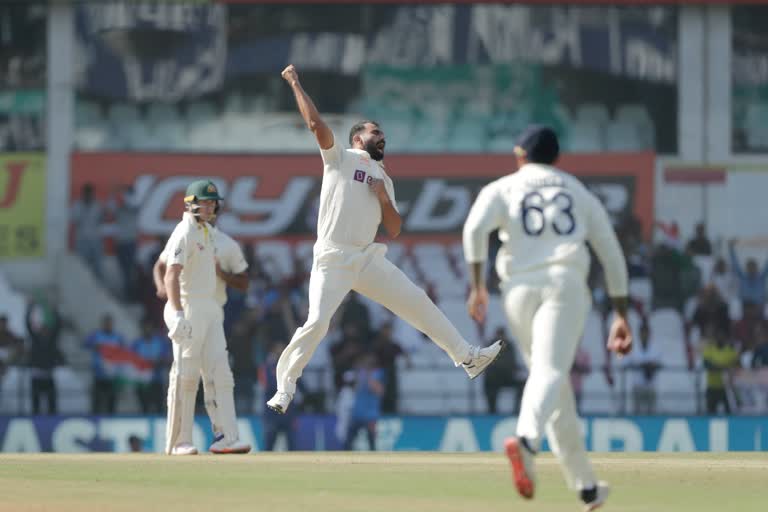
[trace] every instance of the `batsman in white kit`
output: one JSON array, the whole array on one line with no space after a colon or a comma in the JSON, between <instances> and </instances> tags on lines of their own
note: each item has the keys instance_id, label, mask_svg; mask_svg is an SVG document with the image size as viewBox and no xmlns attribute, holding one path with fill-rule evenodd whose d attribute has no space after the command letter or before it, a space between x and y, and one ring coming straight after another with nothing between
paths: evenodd
<instances>
[{"instance_id":1,"label":"batsman in white kit","mask_svg":"<svg viewBox=\"0 0 768 512\"><path fill-rule=\"evenodd\" d=\"M389 235L394 237L399 234L402 221L396 205L393 184L383 164L385 137L379 125L370 121L363 121L352 127L349 140L352 149L343 149L328 126L323 121L314 104L301 86L294 66L290 65L281 74L293 90L301 115L318 142L324 166L318 220L318 238L315 245L309 287L309 308L307 321L295 333L279 359L277 367L277 392L267 403L268 407L280 413L285 413L294 395L297 382L319 343L327 332L331 318L346 295L353 290L381 304L425 334L446 352L457 366L461 365L472 379L477 377L496 359L503 346L502 340L484 348L470 345L424 292L393 264L385 258L386 246L374 241L379 225L383 224Z\"/></svg>"},{"instance_id":2,"label":"batsman in white kit","mask_svg":"<svg viewBox=\"0 0 768 512\"><path fill-rule=\"evenodd\" d=\"M170 373L168 393L168 410L165 453L176 455L193 455L198 452L192 441L196 395L201 375L204 382L206 408L213 426L214 441L209 450L214 453L248 453L251 446L239 440L233 393L234 381L229 364L223 327L223 306L226 301L226 286L247 287L246 264L238 245L208 223L215 218L221 198L216 187L210 180L198 180L189 185L184 198L186 210L180 223L176 226L155 267L154 275L159 295L167 295L164 317L173 344L174 362Z\"/></svg>"},{"instance_id":3,"label":"batsman in white kit","mask_svg":"<svg viewBox=\"0 0 768 512\"><path fill-rule=\"evenodd\" d=\"M515 147L518 170L489 184L482 189L471 209L462 233L465 257L470 269L471 291L468 303L469 314L477 321L483 321L487 310L488 294L483 277L490 233L498 228L502 246L497 255L496 269L501 281L502 300L511 332L529 368L529 376L524 389L515 437L506 440L505 446L518 492L526 499L533 498L535 485L534 460L545 432L551 448L560 461L568 486L579 493L586 511L594 510L603 504L609 492L608 484L598 481L586 453L569 376L591 304L590 293L586 283L590 260L585 242L589 242L605 270L607 287L615 312L607 344L610 350L622 355L631 351L632 339L626 316L628 301L628 280L625 259L606 210L598 199L574 176L553 167L559 155L559 145L555 133L548 127L532 126L521 135Z\"/></svg>"}]
</instances>

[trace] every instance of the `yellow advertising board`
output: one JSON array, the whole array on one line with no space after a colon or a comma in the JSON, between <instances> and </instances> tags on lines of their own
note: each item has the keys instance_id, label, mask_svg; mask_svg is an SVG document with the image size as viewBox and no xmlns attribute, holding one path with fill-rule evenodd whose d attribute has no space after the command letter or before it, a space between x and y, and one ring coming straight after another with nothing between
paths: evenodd
<instances>
[{"instance_id":1,"label":"yellow advertising board","mask_svg":"<svg viewBox=\"0 0 768 512\"><path fill-rule=\"evenodd\" d=\"M0 260L25 259L43 257L45 253L46 162L44 153L0 153Z\"/></svg>"}]
</instances>

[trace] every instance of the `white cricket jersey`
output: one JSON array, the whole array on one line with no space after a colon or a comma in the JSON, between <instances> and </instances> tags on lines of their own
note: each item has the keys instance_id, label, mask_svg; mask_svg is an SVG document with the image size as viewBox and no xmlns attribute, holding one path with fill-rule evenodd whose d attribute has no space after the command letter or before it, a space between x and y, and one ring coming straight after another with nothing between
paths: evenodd
<instances>
[{"instance_id":1,"label":"white cricket jersey","mask_svg":"<svg viewBox=\"0 0 768 512\"><path fill-rule=\"evenodd\" d=\"M216 251L216 257L222 270L228 273L239 274L247 270L248 266L241 248L239 244L227 234L215 228L214 229L214 242ZM216 299L219 304L223 306L227 303L226 282L217 276L216 291Z\"/></svg>"},{"instance_id":2,"label":"white cricket jersey","mask_svg":"<svg viewBox=\"0 0 768 512\"><path fill-rule=\"evenodd\" d=\"M166 265L170 266L178 263L183 267L180 276L180 294L183 302L199 298L212 298L216 290L215 253L213 239L212 227L206 223L199 223L189 212L185 212L182 220L176 227L170 237L164 249Z\"/></svg>"},{"instance_id":3,"label":"white cricket jersey","mask_svg":"<svg viewBox=\"0 0 768 512\"><path fill-rule=\"evenodd\" d=\"M239 244L228 235L220 230L213 228L212 231L215 250L215 257L218 261L220 266L225 272L237 274L241 273L247 270L248 266L241 248ZM217 275L215 295L216 300L222 307L227 303L226 282ZM167 264L167 255L166 250L163 250L158 258L162 262Z\"/></svg>"},{"instance_id":4,"label":"white cricket jersey","mask_svg":"<svg viewBox=\"0 0 768 512\"><path fill-rule=\"evenodd\" d=\"M589 270L589 254L584 242L591 244L605 270L608 293L613 297L627 296L628 280L625 259L608 215L601 202L576 177L552 167L538 164L526 164L516 172L496 180L483 188L472 207L464 227L463 238L465 257L469 263L486 261L487 257L489 233L498 228L502 246L497 257L496 266L499 277L503 280L517 274L536 271L549 266L558 265L579 272L586 278Z\"/></svg>"},{"instance_id":5,"label":"white cricket jersey","mask_svg":"<svg viewBox=\"0 0 768 512\"><path fill-rule=\"evenodd\" d=\"M324 165L324 171L321 190L317 231L319 240L325 240L338 244L364 248L373 242L382 218L381 207L377 198L367 185L372 178L384 180L385 187L392 203L396 207L393 182L386 173L381 162L374 161L366 151L355 149L343 149L334 136L334 146L321 152Z\"/></svg>"}]
</instances>

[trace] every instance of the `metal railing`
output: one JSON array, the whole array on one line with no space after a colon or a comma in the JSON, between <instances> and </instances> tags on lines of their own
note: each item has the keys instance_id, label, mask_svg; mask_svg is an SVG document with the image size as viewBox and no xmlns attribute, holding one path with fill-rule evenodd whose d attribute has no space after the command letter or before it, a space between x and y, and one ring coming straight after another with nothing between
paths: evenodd
<instances>
[{"instance_id":1,"label":"metal railing","mask_svg":"<svg viewBox=\"0 0 768 512\"><path fill-rule=\"evenodd\" d=\"M614 368L609 373L613 380L611 385L603 368L581 376L581 383L575 391L579 413L585 415L701 415L725 411L724 404L717 412L707 411L706 370L675 367L661 367L652 380L653 386L638 386L638 370ZM491 388L497 387L496 414L516 415L525 373L507 381L489 373L472 381L454 367L420 365L398 369L398 389L397 412L401 414L426 415L488 414ZM732 414L742 415L768 414L768 368L756 370L739 370L726 374L724 393ZM0 381L0 415L32 415L32 370L24 367L9 367ZM58 414L91 414L91 380L89 374L69 372L55 377ZM334 412L336 392L330 368L307 368L302 379L310 393L303 399L313 412ZM263 410L264 391L255 378L237 379L235 391L239 415L261 414ZM142 414L135 384L122 382L117 385L116 414ZM163 394L161 402L164 410L165 398ZM43 399L42 413L47 410Z\"/></svg>"}]
</instances>

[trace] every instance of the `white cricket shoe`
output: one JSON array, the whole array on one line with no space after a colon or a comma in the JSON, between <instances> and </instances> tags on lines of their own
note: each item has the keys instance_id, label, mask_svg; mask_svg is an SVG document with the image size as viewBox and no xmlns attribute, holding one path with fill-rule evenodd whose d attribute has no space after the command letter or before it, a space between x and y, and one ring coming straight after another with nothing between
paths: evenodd
<instances>
[{"instance_id":1,"label":"white cricket shoe","mask_svg":"<svg viewBox=\"0 0 768 512\"><path fill-rule=\"evenodd\" d=\"M470 360L461 364L471 379L474 379L485 371L498 357L505 346L504 340L500 340L487 347L472 346L470 350Z\"/></svg>"},{"instance_id":2,"label":"white cricket shoe","mask_svg":"<svg viewBox=\"0 0 768 512\"><path fill-rule=\"evenodd\" d=\"M209 451L215 454L244 454L249 453L251 449L251 445L240 440L226 441L223 434L220 434L215 437L214 441L209 448Z\"/></svg>"},{"instance_id":3,"label":"white cricket shoe","mask_svg":"<svg viewBox=\"0 0 768 512\"><path fill-rule=\"evenodd\" d=\"M196 447L190 443L180 443L173 447L171 451L171 455L197 455L198 451Z\"/></svg>"},{"instance_id":4,"label":"white cricket shoe","mask_svg":"<svg viewBox=\"0 0 768 512\"><path fill-rule=\"evenodd\" d=\"M521 438L517 437L513 437L505 440L505 452L509 460L512 470L512 474L515 485L518 492L523 498L528 499L533 498L535 489L535 476L533 454L524 444Z\"/></svg>"},{"instance_id":5,"label":"white cricket shoe","mask_svg":"<svg viewBox=\"0 0 768 512\"><path fill-rule=\"evenodd\" d=\"M281 414L285 414L293 398L293 394L285 392L278 391L266 404L270 409L276 412Z\"/></svg>"},{"instance_id":6,"label":"white cricket shoe","mask_svg":"<svg viewBox=\"0 0 768 512\"><path fill-rule=\"evenodd\" d=\"M591 512L603 505L610 492L610 486L605 482L601 481L596 484L595 494L592 496L587 495L587 491L581 490L581 499L585 502L584 511L587 512Z\"/></svg>"}]
</instances>

